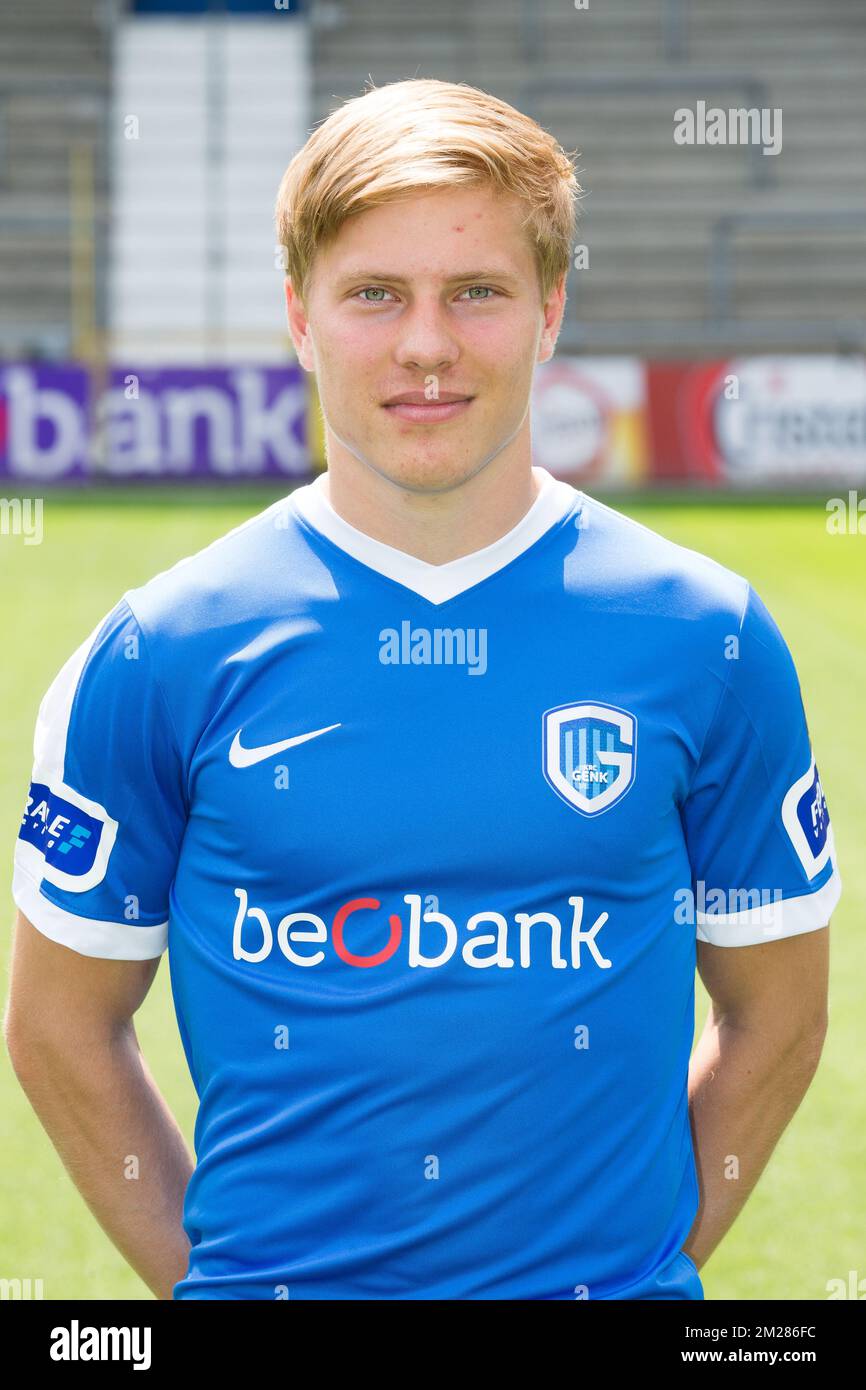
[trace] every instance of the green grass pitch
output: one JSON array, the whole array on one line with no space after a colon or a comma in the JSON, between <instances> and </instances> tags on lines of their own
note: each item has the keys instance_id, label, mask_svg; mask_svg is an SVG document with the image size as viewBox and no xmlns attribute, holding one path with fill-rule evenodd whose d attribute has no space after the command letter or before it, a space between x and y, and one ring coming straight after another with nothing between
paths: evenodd
<instances>
[{"instance_id":1,"label":"green grass pitch","mask_svg":"<svg viewBox=\"0 0 866 1390\"><path fill-rule=\"evenodd\" d=\"M818 1075L740 1218L702 1273L707 1299L824 1299L829 1278L866 1277L866 1187L863 1180L863 1137L866 1132L866 1034L861 994L866 962L866 765L861 742L866 675L866 536L828 535L824 500L786 503L666 500L658 497L607 501L676 541L702 551L749 578L781 627L797 663L812 735L834 825L844 893L832 927L830 1028ZM124 592L205 545L276 498L273 491L139 490L72 497L47 496L42 545L25 546L21 537L0 534L0 708L0 833L6 846L3 956L8 963L14 909L10 893L12 848L30 772L33 725L40 696L64 660ZM146 1299L150 1293L113 1247L79 1197L13 1075L4 1047L0 1065L0 1278L42 1279L45 1298ZM160 1088L192 1143L195 1097L176 1032L165 958L136 1022L141 1046ZM701 1027L708 1000L698 983L696 1014Z\"/></svg>"}]
</instances>

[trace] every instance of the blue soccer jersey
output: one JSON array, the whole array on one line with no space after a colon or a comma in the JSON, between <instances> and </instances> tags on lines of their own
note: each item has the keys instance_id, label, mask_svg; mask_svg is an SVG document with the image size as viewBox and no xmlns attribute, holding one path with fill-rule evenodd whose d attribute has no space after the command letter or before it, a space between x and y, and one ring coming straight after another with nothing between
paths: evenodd
<instances>
[{"instance_id":1,"label":"blue soccer jersey","mask_svg":"<svg viewBox=\"0 0 866 1390\"><path fill-rule=\"evenodd\" d=\"M697 941L742 947L824 927L841 893L831 830L792 658L769 612L746 580L536 469L541 491L523 520L490 547L436 567L366 536L333 512L321 477L120 600L57 674L38 711L33 779L15 855L14 900L42 933L85 955L134 960L168 954L178 1026L197 1094L196 1163L183 1210L192 1253L176 1299L702 1299L697 1267L683 1251L700 1199L687 1104Z\"/></svg>"}]
</instances>

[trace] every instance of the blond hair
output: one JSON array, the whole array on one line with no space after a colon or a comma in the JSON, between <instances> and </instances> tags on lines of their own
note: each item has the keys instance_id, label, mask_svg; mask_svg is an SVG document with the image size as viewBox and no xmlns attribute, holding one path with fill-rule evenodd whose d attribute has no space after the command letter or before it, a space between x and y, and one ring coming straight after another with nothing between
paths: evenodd
<instances>
[{"instance_id":1,"label":"blond hair","mask_svg":"<svg viewBox=\"0 0 866 1390\"><path fill-rule=\"evenodd\" d=\"M283 250L283 270L303 300L315 255L352 215L423 190L489 183L522 199L528 207L524 223L535 254L543 301L570 266L580 190L572 160L557 141L531 118L496 97L467 84L415 78L374 88L336 108L314 131L289 164L281 181L276 204L277 239Z\"/></svg>"}]
</instances>

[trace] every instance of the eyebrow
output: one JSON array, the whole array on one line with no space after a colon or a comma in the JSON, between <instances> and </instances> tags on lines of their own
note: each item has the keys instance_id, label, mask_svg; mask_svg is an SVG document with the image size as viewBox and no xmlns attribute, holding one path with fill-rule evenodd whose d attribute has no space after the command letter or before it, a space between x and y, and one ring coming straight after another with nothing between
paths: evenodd
<instances>
[{"instance_id":1,"label":"eyebrow","mask_svg":"<svg viewBox=\"0 0 866 1390\"><path fill-rule=\"evenodd\" d=\"M404 286L410 283L406 278L396 275L390 271L360 268L346 272L338 277L334 283L339 286L358 281L385 281ZM449 284L467 281L496 280L513 284L519 283L519 278L512 273L503 269L489 268L465 271L459 274L446 277L444 283Z\"/></svg>"}]
</instances>

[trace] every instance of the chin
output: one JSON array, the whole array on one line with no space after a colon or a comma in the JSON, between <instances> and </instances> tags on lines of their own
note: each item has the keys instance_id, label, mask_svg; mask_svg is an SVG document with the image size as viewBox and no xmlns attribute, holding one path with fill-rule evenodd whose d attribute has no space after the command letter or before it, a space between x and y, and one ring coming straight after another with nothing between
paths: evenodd
<instances>
[{"instance_id":1,"label":"chin","mask_svg":"<svg viewBox=\"0 0 866 1390\"><path fill-rule=\"evenodd\" d=\"M401 456L396 450L379 457L379 453L366 455L367 466L393 483L415 492L441 492L461 486L495 460L509 441L488 441L486 449L478 445L468 450L464 441L462 447L456 446L449 457L445 449L426 455L418 451Z\"/></svg>"},{"instance_id":2,"label":"chin","mask_svg":"<svg viewBox=\"0 0 866 1390\"><path fill-rule=\"evenodd\" d=\"M409 490L417 492L441 492L460 486L472 476L479 466L475 463L457 463L453 460L440 461L432 460L417 461L413 460L395 465L392 459L380 470L393 482Z\"/></svg>"}]
</instances>

